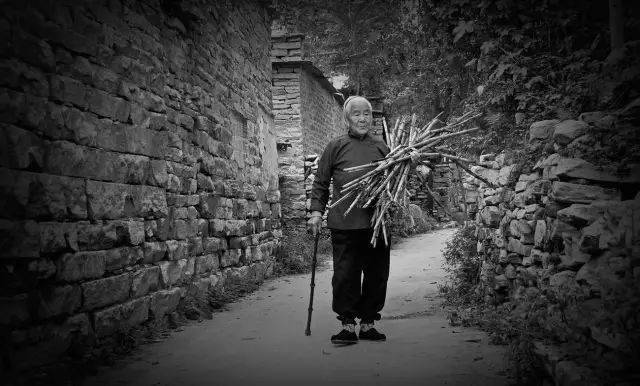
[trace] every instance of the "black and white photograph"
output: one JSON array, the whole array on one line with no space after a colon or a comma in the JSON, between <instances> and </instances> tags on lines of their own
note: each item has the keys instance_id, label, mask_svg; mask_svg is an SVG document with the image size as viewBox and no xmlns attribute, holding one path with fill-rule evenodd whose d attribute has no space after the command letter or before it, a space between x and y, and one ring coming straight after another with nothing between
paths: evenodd
<instances>
[{"instance_id":1,"label":"black and white photograph","mask_svg":"<svg viewBox=\"0 0 640 386\"><path fill-rule=\"evenodd\" d=\"M0 0L0 384L10 386L194 386L396 386L631 386L640 384L640 1L627 0Z\"/></svg>"}]
</instances>

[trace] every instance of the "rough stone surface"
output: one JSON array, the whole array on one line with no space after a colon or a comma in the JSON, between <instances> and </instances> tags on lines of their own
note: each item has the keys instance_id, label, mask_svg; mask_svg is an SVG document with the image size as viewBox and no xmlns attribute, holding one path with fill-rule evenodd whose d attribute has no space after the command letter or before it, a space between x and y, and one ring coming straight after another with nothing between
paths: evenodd
<instances>
[{"instance_id":1,"label":"rough stone surface","mask_svg":"<svg viewBox=\"0 0 640 386\"><path fill-rule=\"evenodd\" d=\"M557 201L571 203L590 203L597 200L615 200L620 198L620 193L615 189L605 188L598 186L577 184L565 182L554 181L552 186L551 197Z\"/></svg>"},{"instance_id":2,"label":"rough stone surface","mask_svg":"<svg viewBox=\"0 0 640 386\"><path fill-rule=\"evenodd\" d=\"M147 320L148 316L150 299L147 296L127 302L103 309L94 313L94 327L96 335L100 337L112 334L118 331L126 331L132 327Z\"/></svg>"},{"instance_id":3,"label":"rough stone surface","mask_svg":"<svg viewBox=\"0 0 640 386\"><path fill-rule=\"evenodd\" d=\"M174 311L178 305L181 297L181 288L172 288L174 289L163 290L155 292L151 295L150 299L149 310L155 318L159 318L166 314Z\"/></svg>"},{"instance_id":4,"label":"rough stone surface","mask_svg":"<svg viewBox=\"0 0 640 386\"><path fill-rule=\"evenodd\" d=\"M83 302L83 308L89 310L110 305L128 299L132 280L131 274L127 273L126 274L118 275L84 283L82 284Z\"/></svg>"},{"instance_id":5,"label":"rough stone surface","mask_svg":"<svg viewBox=\"0 0 640 386\"><path fill-rule=\"evenodd\" d=\"M0 327L10 335L38 336L15 343L16 359L28 363L59 359L80 333L103 337L147 321L149 304L156 318L174 310L186 289L219 271L219 258L229 250L228 238L235 237L231 261L237 269L258 259L273 260L280 236L281 207L276 136L274 121L286 118L272 109L274 95L299 116L312 133L305 145L321 146L328 140L327 127L337 134L340 105L321 79L307 71L284 77L272 83L270 52L270 14L265 3L247 1L217 2L193 9L189 1L167 7L154 0L131 2L117 0L104 4L93 1L74 8L63 2L27 2L0 14L4 43L0 87L0 248L2 279L0 283Z\"/></svg>"},{"instance_id":6,"label":"rough stone surface","mask_svg":"<svg viewBox=\"0 0 640 386\"><path fill-rule=\"evenodd\" d=\"M101 277L105 271L105 255L100 251L95 252L80 252L73 254L65 254L57 261L57 279L61 281L76 281Z\"/></svg>"},{"instance_id":7,"label":"rough stone surface","mask_svg":"<svg viewBox=\"0 0 640 386\"><path fill-rule=\"evenodd\" d=\"M554 132L555 125L560 122L557 120L545 120L543 121L538 121L531 124L529 131L529 141L541 140L545 140L550 139Z\"/></svg>"},{"instance_id":8,"label":"rough stone surface","mask_svg":"<svg viewBox=\"0 0 640 386\"><path fill-rule=\"evenodd\" d=\"M146 295L147 293L155 291L160 288L160 282L161 272L160 267L153 267L143 268L133 274L131 289L131 297L135 298Z\"/></svg>"},{"instance_id":9,"label":"rough stone surface","mask_svg":"<svg viewBox=\"0 0 640 386\"><path fill-rule=\"evenodd\" d=\"M494 228L498 227L503 214L501 210L494 206L488 206L483 208L480 213L482 220L484 224Z\"/></svg>"},{"instance_id":10,"label":"rough stone surface","mask_svg":"<svg viewBox=\"0 0 640 386\"><path fill-rule=\"evenodd\" d=\"M587 132L588 125L584 122L575 120L566 120L556 124L553 135L554 141L562 145L566 145L578 137L579 137Z\"/></svg>"},{"instance_id":11,"label":"rough stone surface","mask_svg":"<svg viewBox=\"0 0 640 386\"><path fill-rule=\"evenodd\" d=\"M473 219L478 240L476 249L481 259L480 285L475 292L484 295L485 302L493 304L505 302L514 307L511 314L518 319L519 306L547 291L552 291L554 296L544 298L548 310L558 307L566 307L566 327L574 334L584 335L585 330L589 332L586 345L603 345L616 354L630 349L623 343L630 340L624 329L612 329L609 320L601 318L605 302L617 301L620 315L631 315L634 311L628 302L634 281L640 277L637 260L640 249L640 195L637 191L635 164L596 164L587 161L591 148L615 153L620 149L605 142L596 142L585 134L588 126L583 122L565 121L557 124L554 136L556 153L546 156L542 154L531 172L515 178L515 194L505 195L498 189L466 179L466 195L459 198L466 201L467 196L478 197L479 210ZM553 364L549 371L555 375L556 384L590 384L591 375L563 357L546 357ZM498 169L497 155L475 167L477 171ZM532 151L542 148L533 142L546 139L542 122L539 135L531 133ZM551 312L539 320L552 330L557 316ZM580 154L576 143L588 144L589 148ZM611 127L621 123L612 117ZM632 317L623 316L627 323L632 323Z\"/></svg>"},{"instance_id":12,"label":"rough stone surface","mask_svg":"<svg viewBox=\"0 0 640 386\"><path fill-rule=\"evenodd\" d=\"M560 157L555 166L551 166L548 171L550 178L579 178L599 182L636 183L640 183L640 165L632 165L626 169L621 170L611 167L597 166L587 161L577 158L564 158Z\"/></svg>"}]
</instances>

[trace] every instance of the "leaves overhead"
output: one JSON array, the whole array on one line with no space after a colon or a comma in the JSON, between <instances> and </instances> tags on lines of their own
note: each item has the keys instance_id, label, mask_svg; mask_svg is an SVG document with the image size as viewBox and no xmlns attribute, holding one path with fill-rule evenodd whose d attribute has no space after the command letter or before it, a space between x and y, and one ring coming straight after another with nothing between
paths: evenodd
<instances>
[{"instance_id":1,"label":"leaves overhead","mask_svg":"<svg viewBox=\"0 0 640 386\"><path fill-rule=\"evenodd\" d=\"M526 127L534 120L577 113L598 107L594 89L603 61L610 51L607 45L608 17L607 3L599 0L483 0L479 1L463 0L348 0L344 1L280 0L277 6L278 15L289 25L304 33L312 59L327 75L344 74L350 77L345 92L382 97L391 115L416 113L421 119L429 119L444 110L445 116L458 115L472 108L501 114L504 119L491 127L491 133L478 138L467 149L473 152L492 150L510 145L509 141L520 140ZM630 37L638 36L640 25L629 21L625 30ZM630 17L638 12L638 6L631 4L628 10Z\"/></svg>"}]
</instances>

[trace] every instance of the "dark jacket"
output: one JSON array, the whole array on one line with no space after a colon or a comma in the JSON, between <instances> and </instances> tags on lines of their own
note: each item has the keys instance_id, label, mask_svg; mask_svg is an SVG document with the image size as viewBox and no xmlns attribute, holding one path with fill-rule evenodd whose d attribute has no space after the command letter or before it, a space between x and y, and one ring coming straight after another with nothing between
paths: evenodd
<instances>
[{"instance_id":1,"label":"dark jacket","mask_svg":"<svg viewBox=\"0 0 640 386\"><path fill-rule=\"evenodd\" d=\"M366 164L384 158L389 151L388 147L383 142L375 140L369 135L360 136L350 131L348 133L330 141L323 152L319 162L318 169L311 192L311 210L324 212L329 196L329 187L333 177L333 202L337 201L341 197L340 192L343 185L371 170L371 168L352 172L344 172L345 168ZM374 208L355 208L346 216L342 215L351 204L355 195L329 210L328 219L328 228L345 230L350 229L362 229L371 228L371 219Z\"/></svg>"}]
</instances>

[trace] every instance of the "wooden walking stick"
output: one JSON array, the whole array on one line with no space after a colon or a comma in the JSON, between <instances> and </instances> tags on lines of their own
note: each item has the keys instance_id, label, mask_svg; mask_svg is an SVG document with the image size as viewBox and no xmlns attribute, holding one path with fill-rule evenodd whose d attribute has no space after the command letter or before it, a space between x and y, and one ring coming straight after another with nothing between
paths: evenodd
<instances>
[{"instance_id":1,"label":"wooden walking stick","mask_svg":"<svg viewBox=\"0 0 640 386\"><path fill-rule=\"evenodd\" d=\"M312 271L310 287L310 297L308 311L308 316L306 328L305 333L307 336L311 335L310 324L311 326L311 320L313 308L313 303L315 283L315 275L317 260L317 253L320 230L318 230L315 236L314 245L314 250L312 260Z\"/></svg>"}]
</instances>

